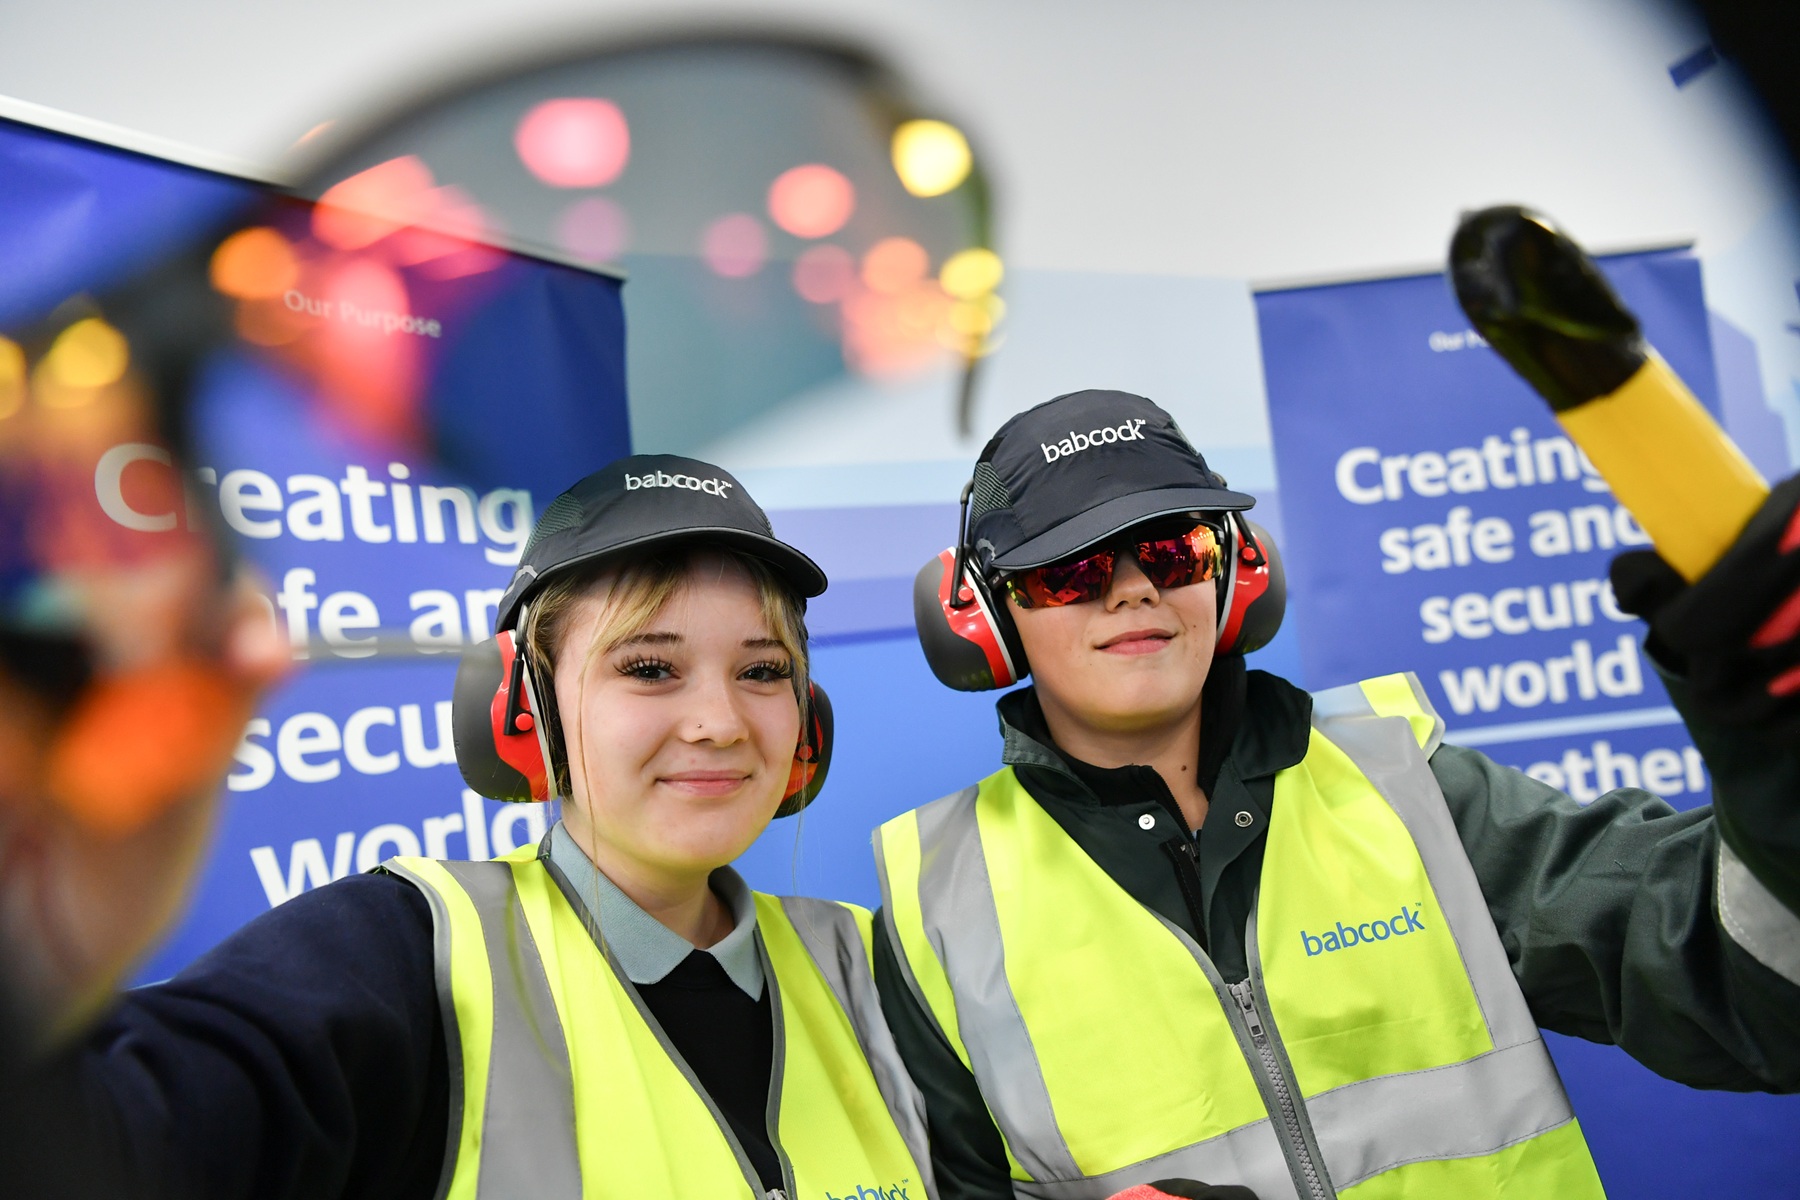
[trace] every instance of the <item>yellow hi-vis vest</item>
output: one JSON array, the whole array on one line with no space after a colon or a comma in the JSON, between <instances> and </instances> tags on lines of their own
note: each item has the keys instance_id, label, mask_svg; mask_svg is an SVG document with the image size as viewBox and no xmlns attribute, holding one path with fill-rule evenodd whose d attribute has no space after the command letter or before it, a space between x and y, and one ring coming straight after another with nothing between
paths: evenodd
<instances>
[{"instance_id":1,"label":"yellow hi-vis vest","mask_svg":"<svg viewBox=\"0 0 1800 1200\"><path fill-rule=\"evenodd\" d=\"M614 963L585 905L566 894L567 880L528 846L491 862L444 862L412 857L392 859L384 867L422 889L433 912L439 997L447 1031L452 1091L445 1172L438 1194L448 1200L541 1200L763 1197L756 1173L724 1118ZM875 997L868 948L868 911L827 901L756 895L757 937L776 1024L769 1124L783 1170L787 1200L921 1200L931 1194L922 1099L905 1073Z\"/></svg>"},{"instance_id":2,"label":"yellow hi-vis vest","mask_svg":"<svg viewBox=\"0 0 1800 1200\"><path fill-rule=\"evenodd\" d=\"M1176 1176L1251 1187L1262 1200L1401 1200L1604 1196L1599 1179L1554 1067L1531 1017L1427 759L1443 729L1412 675L1396 675L1317 695L1305 759L1277 775L1258 896L1246 935L1249 978L1229 986L1187 933L1138 903L1102 870L1027 793L1010 770L885 824L875 838L888 925L911 988L979 1084L1009 1154L1016 1195L1049 1199L1104 1197L1133 1184Z\"/></svg>"}]
</instances>

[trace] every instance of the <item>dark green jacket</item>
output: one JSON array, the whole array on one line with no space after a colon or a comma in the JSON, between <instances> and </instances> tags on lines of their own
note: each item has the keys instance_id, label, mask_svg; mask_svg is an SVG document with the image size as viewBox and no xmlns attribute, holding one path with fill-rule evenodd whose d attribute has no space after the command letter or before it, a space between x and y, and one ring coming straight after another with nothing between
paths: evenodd
<instances>
[{"instance_id":1,"label":"dark green jacket","mask_svg":"<svg viewBox=\"0 0 1800 1200\"><path fill-rule=\"evenodd\" d=\"M1430 760L1524 994L1542 1028L1620 1047L1661 1075L1692 1086L1728 1090L1800 1091L1800 965L1787 965L1788 979L1754 958L1721 929L1714 901L1721 824L1764 888L1800 910L1800 752L1758 744L1752 736L1696 728L1689 728L1712 773L1715 805L1679 813L1647 790L1615 789L1586 805L1472 749L1443 744ZM1139 901L1197 938L1230 983L1246 976L1244 933L1258 884L1276 772L1300 762L1309 738L1311 696L1274 675L1243 671L1241 658L1217 662L1202 721L1237 725L1226 746L1204 737L1199 777L1211 800L1204 828L1191 842L1170 791L1148 766L1107 770L1069 761L1051 744L1035 696L1026 688L999 699L1004 758L1033 797L1110 876ZM899 1048L926 1098L941 1200L1012 1197L1005 1150L973 1079L912 995L898 966L891 927L880 921L873 968Z\"/></svg>"}]
</instances>

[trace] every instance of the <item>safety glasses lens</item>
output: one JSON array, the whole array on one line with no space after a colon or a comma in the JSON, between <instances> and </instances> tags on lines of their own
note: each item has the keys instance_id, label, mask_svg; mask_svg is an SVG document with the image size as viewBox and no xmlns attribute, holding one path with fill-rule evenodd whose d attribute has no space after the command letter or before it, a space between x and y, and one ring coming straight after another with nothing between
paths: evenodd
<instances>
[{"instance_id":1,"label":"safety glasses lens","mask_svg":"<svg viewBox=\"0 0 1800 1200\"><path fill-rule=\"evenodd\" d=\"M1019 573L1007 580L1008 591L1022 608L1057 607L1100 599L1110 586L1116 558L1114 549L1106 549L1075 560L1052 564ZM1221 553L1217 535L1211 527L1202 525L1181 536L1132 542L1134 556L1147 579L1160 590L1182 587L1215 578L1221 566Z\"/></svg>"},{"instance_id":2,"label":"safety glasses lens","mask_svg":"<svg viewBox=\"0 0 1800 1200\"><path fill-rule=\"evenodd\" d=\"M1215 577L1219 561L1218 543L1210 528L1201 526L1181 537L1136 542L1135 554L1140 567L1152 584L1160 589L1188 586Z\"/></svg>"}]
</instances>

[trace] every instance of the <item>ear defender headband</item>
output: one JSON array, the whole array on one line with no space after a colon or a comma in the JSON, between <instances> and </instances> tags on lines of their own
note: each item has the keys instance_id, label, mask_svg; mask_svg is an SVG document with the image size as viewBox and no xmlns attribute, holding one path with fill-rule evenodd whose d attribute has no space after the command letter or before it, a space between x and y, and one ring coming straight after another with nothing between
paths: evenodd
<instances>
[{"instance_id":1,"label":"ear defender headband","mask_svg":"<svg viewBox=\"0 0 1800 1200\"><path fill-rule=\"evenodd\" d=\"M973 482L962 489L957 543L924 564L916 576L913 591L915 623L927 662L940 682L959 691L983 691L1008 687L1027 677L1029 666L1005 600L994 592L973 560L967 537L967 516ZM1248 653L1266 646L1278 632L1285 612L1286 590L1285 575L1277 547L1268 532L1236 512L1226 512L1222 552L1223 577L1215 582L1219 601L1217 654Z\"/></svg>"},{"instance_id":2,"label":"ear defender headband","mask_svg":"<svg viewBox=\"0 0 1800 1200\"><path fill-rule=\"evenodd\" d=\"M457 762L467 786L482 796L508 802L544 802L557 795L556 782L566 766L566 752L552 690L532 665L511 628L463 650L454 687L453 732ZM832 748L833 720L829 699L822 687L811 681L800 734L777 818L798 813L817 797L827 778ZM527 618L522 608L517 624L523 628Z\"/></svg>"}]
</instances>

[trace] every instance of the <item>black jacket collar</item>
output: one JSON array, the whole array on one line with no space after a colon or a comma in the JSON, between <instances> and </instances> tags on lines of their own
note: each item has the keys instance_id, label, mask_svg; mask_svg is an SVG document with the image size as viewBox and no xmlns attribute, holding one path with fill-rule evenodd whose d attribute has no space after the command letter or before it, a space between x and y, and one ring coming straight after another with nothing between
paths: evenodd
<instances>
[{"instance_id":1,"label":"black jacket collar","mask_svg":"<svg viewBox=\"0 0 1800 1200\"><path fill-rule=\"evenodd\" d=\"M1311 718L1311 696L1280 677L1261 671L1247 671L1241 656L1232 655L1216 660L1203 695L1200 783L1209 795L1227 762L1238 779L1243 781L1269 776L1298 763L1306 754ZM1002 758L1006 765L1036 767L1063 775L1082 785L1082 790L1102 804L1141 798L1142 767L1100 768L1072 758L1059 749L1051 738L1034 690L1028 686L1000 696L996 706L1004 742Z\"/></svg>"}]
</instances>

